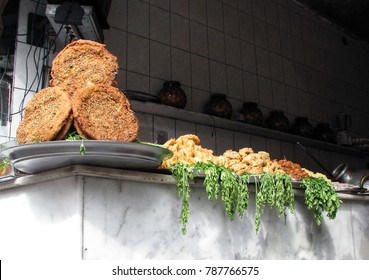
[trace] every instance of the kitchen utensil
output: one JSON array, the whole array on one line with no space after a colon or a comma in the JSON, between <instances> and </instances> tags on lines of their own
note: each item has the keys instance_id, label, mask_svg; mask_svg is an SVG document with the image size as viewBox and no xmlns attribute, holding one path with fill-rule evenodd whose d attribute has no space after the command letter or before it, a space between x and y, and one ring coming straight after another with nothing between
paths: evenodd
<instances>
[{"instance_id":1,"label":"kitchen utensil","mask_svg":"<svg viewBox=\"0 0 369 280\"><path fill-rule=\"evenodd\" d=\"M157 102L159 101L159 97L152 94L147 93L139 91L131 90L123 90L123 92L127 98L132 99L130 100L144 101Z\"/></svg>"},{"instance_id":2,"label":"kitchen utensil","mask_svg":"<svg viewBox=\"0 0 369 280\"><path fill-rule=\"evenodd\" d=\"M369 188L369 170L361 170L355 171L349 170L349 165L346 163L341 163L333 170L332 174L335 180L342 182L347 183L358 186L361 188L366 187L364 188Z\"/></svg>"},{"instance_id":3,"label":"kitchen utensil","mask_svg":"<svg viewBox=\"0 0 369 280\"><path fill-rule=\"evenodd\" d=\"M336 143L336 136L334 132L328 123L318 123L316 127L314 129L314 138L321 141L332 143Z\"/></svg>"},{"instance_id":4,"label":"kitchen utensil","mask_svg":"<svg viewBox=\"0 0 369 280\"><path fill-rule=\"evenodd\" d=\"M304 145L299 142L295 143L300 146L307 154L309 156L325 171L327 178L332 178L332 176L330 170L329 170L314 156Z\"/></svg>"},{"instance_id":5,"label":"kitchen utensil","mask_svg":"<svg viewBox=\"0 0 369 280\"><path fill-rule=\"evenodd\" d=\"M337 116L336 117L337 129L340 130L346 130L352 126L351 115L350 115L343 113L339 113L335 115Z\"/></svg>"},{"instance_id":6,"label":"kitchen utensil","mask_svg":"<svg viewBox=\"0 0 369 280\"><path fill-rule=\"evenodd\" d=\"M337 132L337 143L341 145L347 146L351 146L352 144L351 136L347 130L340 130L338 131Z\"/></svg>"}]
</instances>

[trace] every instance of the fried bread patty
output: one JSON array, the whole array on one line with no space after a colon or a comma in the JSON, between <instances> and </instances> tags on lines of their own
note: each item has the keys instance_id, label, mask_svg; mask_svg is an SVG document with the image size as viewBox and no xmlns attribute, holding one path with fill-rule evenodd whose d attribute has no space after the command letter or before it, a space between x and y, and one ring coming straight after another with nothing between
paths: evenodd
<instances>
[{"instance_id":1,"label":"fried bread patty","mask_svg":"<svg viewBox=\"0 0 369 280\"><path fill-rule=\"evenodd\" d=\"M83 40L81 39L69 44L62 50L58 54L53 61L52 65L50 85L64 87L72 96L77 89L90 85L99 84L112 85L116 83L114 80L118 72L118 64L117 57L113 55L106 49L104 44L88 40Z\"/></svg>"},{"instance_id":2,"label":"fried bread patty","mask_svg":"<svg viewBox=\"0 0 369 280\"><path fill-rule=\"evenodd\" d=\"M139 125L136 117L131 109L129 101L122 92L121 92L115 87L103 85L93 85L81 89L75 92L72 103L74 120L78 129L84 135L89 139L102 140L111 140L116 141L131 142L137 137Z\"/></svg>"},{"instance_id":3,"label":"fried bread patty","mask_svg":"<svg viewBox=\"0 0 369 280\"><path fill-rule=\"evenodd\" d=\"M71 111L66 121L66 123L60 130L56 136L54 140L64 140L66 136L70 129L73 122L73 115L72 111Z\"/></svg>"},{"instance_id":4,"label":"fried bread patty","mask_svg":"<svg viewBox=\"0 0 369 280\"><path fill-rule=\"evenodd\" d=\"M16 135L19 144L31 143L41 141L41 142L54 140L63 127L68 123L68 118L71 112L72 106L70 97L68 93L62 89L57 87L49 87L41 90L28 102L25 109L24 118L18 127Z\"/></svg>"}]
</instances>

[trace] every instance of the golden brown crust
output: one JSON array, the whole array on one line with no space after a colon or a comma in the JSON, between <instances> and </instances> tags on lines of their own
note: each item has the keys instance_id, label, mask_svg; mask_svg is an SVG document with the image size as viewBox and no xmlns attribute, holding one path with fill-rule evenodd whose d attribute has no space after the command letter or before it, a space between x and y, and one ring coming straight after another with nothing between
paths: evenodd
<instances>
[{"instance_id":1,"label":"golden brown crust","mask_svg":"<svg viewBox=\"0 0 369 280\"><path fill-rule=\"evenodd\" d=\"M78 135L84 139L89 139L85 134L80 128L77 121L74 119L73 125Z\"/></svg>"},{"instance_id":2,"label":"golden brown crust","mask_svg":"<svg viewBox=\"0 0 369 280\"><path fill-rule=\"evenodd\" d=\"M37 93L35 95L27 104L25 110L24 117L19 126L16 133L18 143L22 144L42 141L50 141L54 139L61 130L62 127L66 125L67 120L70 115L72 107L71 101L68 93L62 89L57 87L50 87L43 89Z\"/></svg>"},{"instance_id":3,"label":"golden brown crust","mask_svg":"<svg viewBox=\"0 0 369 280\"><path fill-rule=\"evenodd\" d=\"M286 159L281 159L283 160L273 160L278 163L284 171L294 179L296 180L300 180L304 177L310 177L310 175L297 163L295 163Z\"/></svg>"},{"instance_id":4,"label":"golden brown crust","mask_svg":"<svg viewBox=\"0 0 369 280\"><path fill-rule=\"evenodd\" d=\"M59 86L65 89L72 95L80 88L91 85L98 84L113 85L117 83L114 80L118 72L118 66L117 57L113 55L106 49L104 44L88 40L83 40L81 39L69 44L62 50L58 54L53 61L52 64L50 86Z\"/></svg>"},{"instance_id":5,"label":"golden brown crust","mask_svg":"<svg viewBox=\"0 0 369 280\"><path fill-rule=\"evenodd\" d=\"M106 140L130 142L137 138L139 125L138 121L130 107L130 103L123 93L116 88L111 86L101 85L93 85L81 89L76 92L73 97L73 113L77 128L89 139L102 140Z\"/></svg>"},{"instance_id":6,"label":"golden brown crust","mask_svg":"<svg viewBox=\"0 0 369 280\"><path fill-rule=\"evenodd\" d=\"M64 139L68 132L73 122L73 115L72 111L71 111L68 117L65 121L65 124L61 129L56 136L54 140L64 140Z\"/></svg>"}]
</instances>

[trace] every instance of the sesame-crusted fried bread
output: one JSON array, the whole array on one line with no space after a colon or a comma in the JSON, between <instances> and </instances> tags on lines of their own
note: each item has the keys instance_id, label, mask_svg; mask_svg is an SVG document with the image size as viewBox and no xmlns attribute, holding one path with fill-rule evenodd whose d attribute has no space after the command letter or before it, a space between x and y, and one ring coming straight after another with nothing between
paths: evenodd
<instances>
[{"instance_id":1,"label":"sesame-crusted fried bread","mask_svg":"<svg viewBox=\"0 0 369 280\"><path fill-rule=\"evenodd\" d=\"M80 88L90 85L98 84L115 85L115 78L118 72L118 64L117 57L113 55L106 49L104 44L88 40L83 40L81 39L69 44L62 50L58 54L52 62L51 76L50 85L63 87L66 90L72 95Z\"/></svg>"},{"instance_id":2,"label":"sesame-crusted fried bread","mask_svg":"<svg viewBox=\"0 0 369 280\"><path fill-rule=\"evenodd\" d=\"M43 89L37 93L35 95L27 104L25 109L24 118L18 127L16 135L19 144L48 141L54 140L63 127L68 124L68 118L71 112L72 106L70 97L68 93L62 89L57 87L51 87Z\"/></svg>"},{"instance_id":3,"label":"sesame-crusted fried bread","mask_svg":"<svg viewBox=\"0 0 369 280\"><path fill-rule=\"evenodd\" d=\"M73 114L76 125L83 135L85 135L88 139L130 142L137 138L139 125L136 117L131 109L130 104L126 96L115 87L103 85L93 85L81 89L75 92L73 96Z\"/></svg>"},{"instance_id":4,"label":"sesame-crusted fried bread","mask_svg":"<svg viewBox=\"0 0 369 280\"><path fill-rule=\"evenodd\" d=\"M89 139L85 134L80 128L77 121L75 120L77 119L73 119L74 121L73 120L73 125L78 135L84 139Z\"/></svg>"}]
</instances>

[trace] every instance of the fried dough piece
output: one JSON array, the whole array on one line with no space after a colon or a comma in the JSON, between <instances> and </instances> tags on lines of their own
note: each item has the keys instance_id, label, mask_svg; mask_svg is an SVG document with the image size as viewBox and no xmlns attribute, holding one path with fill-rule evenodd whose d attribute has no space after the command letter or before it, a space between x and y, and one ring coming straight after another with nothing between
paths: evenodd
<instances>
[{"instance_id":1,"label":"fried dough piece","mask_svg":"<svg viewBox=\"0 0 369 280\"><path fill-rule=\"evenodd\" d=\"M137 138L139 125L136 117L131 109L129 101L122 92L121 92L115 87L103 85L92 85L76 91L73 97L73 115L76 123L75 127L84 135L89 139L102 140L106 140L130 142Z\"/></svg>"},{"instance_id":2,"label":"fried dough piece","mask_svg":"<svg viewBox=\"0 0 369 280\"><path fill-rule=\"evenodd\" d=\"M118 72L118 62L117 57L113 55L106 49L104 44L88 40L83 40L81 39L68 44L64 49L60 51L53 61L52 64L50 86L59 86L63 88L73 95L76 90L83 87L96 84L116 85L116 81L114 80Z\"/></svg>"},{"instance_id":3,"label":"fried dough piece","mask_svg":"<svg viewBox=\"0 0 369 280\"><path fill-rule=\"evenodd\" d=\"M67 125L69 117L71 113L72 106L69 94L59 87L48 87L50 88L45 88L38 92L27 104L25 110L24 117L19 126L16 134L18 143L21 144L31 143L41 141L41 142L54 140L63 127Z\"/></svg>"},{"instance_id":4,"label":"fried dough piece","mask_svg":"<svg viewBox=\"0 0 369 280\"><path fill-rule=\"evenodd\" d=\"M54 140L63 140L67 134L73 122L73 115L72 110L66 121L66 123L61 129L56 136Z\"/></svg>"},{"instance_id":5,"label":"fried dough piece","mask_svg":"<svg viewBox=\"0 0 369 280\"><path fill-rule=\"evenodd\" d=\"M301 180L301 178L306 177L310 177L310 175L297 163L295 163L286 159L281 159L283 160L275 160L273 161L277 162L286 173L296 180Z\"/></svg>"},{"instance_id":6,"label":"fried dough piece","mask_svg":"<svg viewBox=\"0 0 369 280\"><path fill-rule=\"evenodd\" d=\"M89 139L85 134L80 128L77 121L74 118L73 125L76 131L79 136L85 139Z\"/></svg>"}]
</instances>

